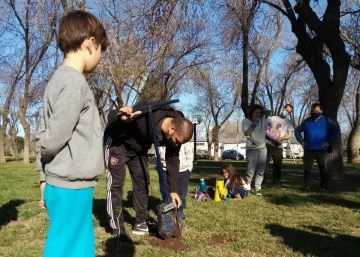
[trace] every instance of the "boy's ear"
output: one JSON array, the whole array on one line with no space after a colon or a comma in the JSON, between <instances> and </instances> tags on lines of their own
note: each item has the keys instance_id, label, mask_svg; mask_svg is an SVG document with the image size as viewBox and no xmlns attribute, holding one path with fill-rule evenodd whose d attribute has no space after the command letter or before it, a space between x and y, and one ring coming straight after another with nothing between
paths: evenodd
<instances>
[{"instance_id":1,"label":"boy's ear","mask_svg":"<svg viewBox=\"0 0 360 257\"><path fill-rule=\"evenodd\" d=\"M84 45L89 53L90 54L92 54L92 47L91 46L92 44L90 39L86 39L84 43Z\"/></svg>"},{"instance_id":2,"label":"boy's ear","mask_svg":"<svg viewBox=\"0 0 360 257\"><path fill-rule=\"evenodd\" d=\"M92 50L94 46L95 43L96 45L96 41L94 37L90 37L88 40L87 48L90 54L92 54Z\"/></svg>"}]
</instances>

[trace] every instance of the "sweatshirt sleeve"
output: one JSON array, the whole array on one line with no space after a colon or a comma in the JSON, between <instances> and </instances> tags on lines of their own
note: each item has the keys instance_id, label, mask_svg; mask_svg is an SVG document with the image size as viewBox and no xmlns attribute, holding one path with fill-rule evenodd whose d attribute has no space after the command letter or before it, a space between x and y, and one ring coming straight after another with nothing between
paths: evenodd
<instances>
[{"instance_id":1,"label":"sweatshirt sleeve","mask_svg":"<svg viewBox=\"0 0 360 257\"><path fill-rule=\"evenodd\" d=\"M163 146L159 146L158 150L159 149L160 158L162 165L163 170L166 170L166 165L165 156L166 148Z\"/></svg>"},{"instance_id":2,"label":"sweatshirt sleeve","mask_svg":"<svg viewBox=\"0 0 360 257\"><path fill-rule=\"evenodd\" d=\"M303 121L295 130L295 137L297 141L301 144L302 144L304 140L301 134L303 131L304 133L304 125L305 121Z\"/></svg>"},{"instance_id":3,"label":"sweatshirt sleeve","mask_svg":"<svg viewBox=\"0 0 360 257\"><path fill-rule=\"evenodd\" d=\"M166 169L168 185L169 189L169 193L178 193L178 184L179 168L180 162L179 157L179 153L181 145L180 145L176 147L172 147L166 146L165 160L167 169Z\"/></svg>"},{"instance_id":4,"label":"sweatshirt sleeve","mask_svg":"<svg viewBox=\"0 0 360 257\"><path fill-rule=\"evenodd\" d=\"M188 142L182 146L186 147L185 148L184 151L185 149L185 153L187 164L187 166L190 172L193 170L194 153L193 148L190 142Z\"/></svg>"},{"instance_id":5,"label":"sweatshirt sleeve","mask_svg":"<svg viewBox=\"0 0 360 257\"><path fill-rule=\"evenodd\" d=\"M84 108L86 96L84 92L80 89L68 89L61 92L58 97L52 109L52 114L48 121L47 127L40 140L41 150L40 149L42 158L44 162L51 160L55 156L66 146L67 142L71 139L74 129L77 124L79 120L81 111Z\"/></svg>"},{"instance_id":6,"label":"sweatshirt sleeve","mask_svg":"<svg viewBox=\"0 0 360 257\"><path fill-rule=\"evenodd\" d=\"M40 176L40 182L44 182L46 178L45 177L45 173L44 173L42 160L41 153L41 149L40 140L45 131L44 119L42 116L40 126L36 134L36 142L35 146L36 156L36 166Z\"/></svg>"},{"instance_id":7,"label":"sweatshirt sleeve","mask_svg":"<svg viewBox=\"0 0 360 257\"><path fill-rule=\"evenodd\" d=\"M249 130L247 129L251 126L252 122L248 119L244 119L242 122L242 129L244 134L246 130Z\"/></svg>"}]
</instances>

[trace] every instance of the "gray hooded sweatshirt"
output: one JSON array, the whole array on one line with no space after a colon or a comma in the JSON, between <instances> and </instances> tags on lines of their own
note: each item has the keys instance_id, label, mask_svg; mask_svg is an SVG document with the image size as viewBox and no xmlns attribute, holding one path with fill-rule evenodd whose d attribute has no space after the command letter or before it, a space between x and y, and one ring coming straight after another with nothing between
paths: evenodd
<instances>
[{"instance_id":1,"label":"gray hooded sweatshirt","mask_svg":"<svg viewBox=\"0 0 360 257\"><path fill-rule=\"evenodd\" d=\"M57 69L48 83L45 92L43 102L43 113L40 128L36 135L37 167L40 173L40 180L57 187L76 189L92 187L96 184L99 177L104 171L104 159L102 141L103 135L103 131L98 111L94 101L94 97L83 74L70 67L62 66Z\"/></svg>"}]
</instances>

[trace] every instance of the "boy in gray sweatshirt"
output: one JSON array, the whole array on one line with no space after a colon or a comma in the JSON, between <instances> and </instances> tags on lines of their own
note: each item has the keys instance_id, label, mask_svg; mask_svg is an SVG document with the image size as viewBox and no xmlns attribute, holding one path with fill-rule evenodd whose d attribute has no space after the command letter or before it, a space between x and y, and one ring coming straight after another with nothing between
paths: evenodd
<instances>
[{"instance_id":1,"label":"boy in gray sweatshirt","mask_svg":"<svg viewBox=\"0 0 360 257\"><path fill-rule=\"evenodd\" d=\"M101 53L106 50L108 41L105 29L94 15L83 11L73 11L61 18L59 25L57 42L60 49L64 54L63 64L55 71L46 88L43 101L43 112L41 126L37 134L37 166L40 173L40 181L41 195L40 206L48 211L50 223L43 256L48 257L95 257L95 242L92 215L93 188L97 183L98 179L104 171L104 160L102 142L103 131L98 111L94 101L94 97L83 74L93 71L101 61ZM126 107L121 110L127 114L131 113L131 108Z\"/></svg>"}]
</instances>

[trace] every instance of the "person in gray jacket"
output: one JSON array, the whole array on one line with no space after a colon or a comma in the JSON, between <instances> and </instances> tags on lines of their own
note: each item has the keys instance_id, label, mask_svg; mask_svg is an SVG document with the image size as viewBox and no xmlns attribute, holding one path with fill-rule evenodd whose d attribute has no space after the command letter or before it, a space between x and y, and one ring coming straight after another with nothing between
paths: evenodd
<instances>
[{"instance_id":1,"label":"person in gray jacket","mask_svg":"<svg viewBox=\"0 0 360 257\"><path fill-rule=\"evenodd\" d=\"M64 60L62 65L55 71L46 88L43 100L43 112L40 129L37 134L37 167L40 173L40 185L41 195L40 206L48 211L50 222L43 257L95 257L95 243L92 213L93 191L99 177L104 172L103 139L102 127L98 111L94 101L94 97L83 74L94 70L101 60L101 53L105 51L108 43L105 30L97 18L92 14L82 11L74 11L67 14L60 21L57 37L59 47L64 53ZM126 107L123 111L130 114L133 109Z\"/></svg>"},{"instance_id":2,"label":"person in gray jacket","mask_svg":"<svg viewBox=\"0 0 360 257\"><path fill-rule=\"evenodd\" d=\"M246 146L247 172L246 177L248 181L249 185L251 185L252 178L253 178L255 174L255 193L257 196L261 196L261 187L264 176L266 166L266 162L267 150L265 145L265 141L266 119L270 115L271 111L265 110L261 105L255 104L248 107L248 118L245 118L242 122L242 127L244 134L247 137Z\"/></svg>"}]
</instances>

